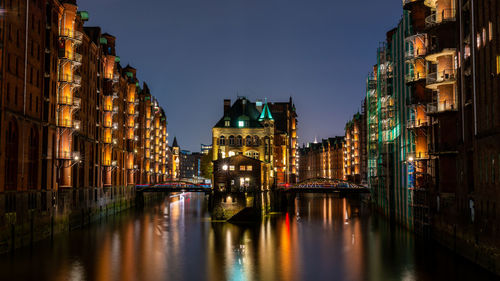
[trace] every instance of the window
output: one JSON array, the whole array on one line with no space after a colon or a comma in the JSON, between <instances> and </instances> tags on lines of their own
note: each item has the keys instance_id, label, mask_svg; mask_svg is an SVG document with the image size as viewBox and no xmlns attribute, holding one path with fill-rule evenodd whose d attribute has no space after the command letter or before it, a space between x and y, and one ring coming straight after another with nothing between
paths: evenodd
<instances>
[{"instance_id":1,"label":"window","mask_svg":"<svg viewBox=\"0 0 500 281\"><path fill-rule=\"evenodd\" d=\"M219 141L219 145L224 146L226 144L225 139L225 137L224 136L220 136Z\"/></svg>"},{"instance_id":2,"label":"window","mask_svg":"<svg viewBox=\"0 0 500 281\"><path fill-rule=\"evenodd\" d=\"M497 71L497 75L499 75L500 73L500 55L497 55L496 59Z\"/></svg>"},{"instance_id":3,"label":"window","mask_svg":"<svg viewBox=\"0 0 500 281\"><path fill-rule=\"evenodd\" d=\"M252 144L252 138L249 136L247 136L245 140L246 144L246 146L251 146Z\"/></svg>"},{"instance_id":4,"label":"window","mask_svg":"<svg viewBox=\"0 0 500 281\"><path fill-rule=\"evenodd\" d=\"M242 165L240 167L240 171L245 171L246 170L246 166Z\"/></svg>"},{"instance_id":5,"label":"window","mask_svg":"<svg viewBox=\"0 0 500 281\"><path fill-rule=\"evenodd\" d=\"M238 121L238 127L243 128L241 127L245 127L245 121Z\"/></svg>"},{"instance_id":6,"label":"window","mask_svg":"<svg viewBox=\"0 0 500 281\"><path fill-rule=\"evenodd\" d=\"M230 122L231 121L227 120L225 122L225 127L230 127Z\"/></svg>"},{"instance_id":7,"label":"window","mask_svg":"<svg viewBox=\"0 0 500 281\"><path fill-rule=\"evenodd\" d=\"M234 165L230 165L229 168L230 171L234 171L235 170L235 166Z\"/></svg>"},{"instance_id":8,"label":"window","mask_svg":"<svg viewBox=\"0 0 500 281\"><path fill-rule=\"evenodd\" d=\"M235 152L234 151L230 151L228 155L229 155L229 157L235 156Z\"/></svg>"},{"instance_id":9,"label":"window","mask_svg":"<svg viewBox=\"0 0 500 281\"><path fill-rule=\"evenodd\" d=\"M234 141L235 141L234 136L230 136L229 139L229 145L233 146L235 144Z\"/></svg>"},{"instance_id":10,"label":"window","mask_svg":"<svg viewBox=\"0 0 500 281\"><path fill-rule=\"evenodd\" d=\"M258 146L260 145L260 141L258 136L254 136L253 139L253 144L254 146Z\"/></svg>"},{"instance_id":11,"label":"window","mask_svg":"<svg viewBox=\"0 0 500 281\"><path fill-rule=\"evenodd\" d=\"M241 136L237 136L236 141L236 145L238 146L242 146L242 137Z\"/></svg>"},{"instance_id":12,"label":"window","mask_svg":"<svg viewBox=\"0 0 500 281\"><path fill-rule=\"evenodd\" d=\"M483 46L485 46L487 41L486 33L486 29L484 27L482 30L482 36Z\"/></svg>"},{"instance_id":13,"label":"window","mask_svg":"<svg viewBox=\"0 0 500 281\"><path fill-rule=\"evenodd\" d=\"M493 25L491 21L489 23L489 29L488 27L489 31L488 29L489 35L489 41L492 41L493 39Z\"/></svg>"},{"instance_id":14,"label":"window","mask_svg":"<svg viewBox=\"0 0 500 281\"><path fill-rule=\"evenodd\" d=\"M495 184L495 158L494 160L495 156L493 154L491 157L491 183Z\"/></svg>"},{"instance_id":15,"label":"window","mask_svg":"<svg viewBox=\"0 0 500 281\"><path fill-rule=\"evenodd\" d=\"M253 170L253 166L249 165L248 165L246 169L248 171L252 171Z\"/></svg>"}]
</instances>

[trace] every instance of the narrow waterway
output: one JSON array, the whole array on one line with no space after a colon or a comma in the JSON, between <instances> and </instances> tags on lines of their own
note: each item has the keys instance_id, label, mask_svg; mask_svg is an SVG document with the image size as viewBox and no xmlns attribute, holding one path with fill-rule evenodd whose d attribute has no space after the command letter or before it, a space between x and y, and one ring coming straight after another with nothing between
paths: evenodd
<instances>
[{"instance_id":1,"label":"narrow waterway","mask_svg":"<svg viewBox=\"0 0 500 281\"><path fill-rule=\"evenodd\" d=\"M166 198L162 204L142 210L131 210L103 220L89 227L58 236L52 241L44 241L35 245L32 249L19 250L12 254L0 257L0 280L215 280L441 280L495 280L494 276L463 259L438 246L416 242L412 235L397 227L390 227L386 221L371 213L369 209L356 199L335 198L328 195L306 195L298 197L295 203L295 210L288 213L271 215L259 224L237 225L211 222L207 209L208 199L202 194L183 194Z\"/></svg>"}]
</instances>

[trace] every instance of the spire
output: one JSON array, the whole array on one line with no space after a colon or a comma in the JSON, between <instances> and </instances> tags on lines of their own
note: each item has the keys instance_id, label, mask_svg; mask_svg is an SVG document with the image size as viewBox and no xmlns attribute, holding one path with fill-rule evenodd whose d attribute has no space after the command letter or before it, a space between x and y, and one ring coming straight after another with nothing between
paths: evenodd
<instances>
[{"instance_id":1,"label":"spire","mask_svg":"<svg viewBox=\"0 0 500 281\"><path fill-rule=\"evenodd\" d=\"M267 99L266 97L264 106L260 116L258 120L260 121L269 120L274 120L272 116L269 108L267 103Z\"/></svg>"},{"instance_id":2,"label":"spire","mask_svg":"<svg viewBox=\"0 0 500 281\"><path fill-rule=\"evenodd\" d=\"M179 147L177 141L176 137L175 136L173 142L172 147Z\"/></svg>"}]
</instances>

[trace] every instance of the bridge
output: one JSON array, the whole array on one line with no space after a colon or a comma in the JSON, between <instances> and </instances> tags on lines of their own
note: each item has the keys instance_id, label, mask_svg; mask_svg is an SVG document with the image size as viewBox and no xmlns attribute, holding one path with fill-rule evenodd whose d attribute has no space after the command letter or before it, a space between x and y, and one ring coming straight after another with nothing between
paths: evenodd
<instances>
[{"instance_id":1,"label":"bridge","mask_svg":"<svg viewBox=\"0 0 500 281\"><path fill-rule=\"evenodd\" d=\"M336 179L318 178L312 178L300 182L296 184L282 184L278 185L278 190L290 193L330 193L351 194L355 194L370 193L370 189L366 186L351 183L347 181L343 180Z\"/></svg>"},{"instance_id":2,"label":"bridge","mask_svg":"<svg viewBox=\"0 0 500 281\"><path fill-rule=\"evenodd\" d=\"M277 191L289 193L329 193L352 194L370 193L370 189L365 186L351 183L347 181L335 179L317 178L313 178L302 181L296 184L278 184ZM136 185L136 191L141 192L203 192L207 193L212 191L212 184L199 183L189 180L179 180L177 181L170 181L158 184Z\"/></svg>"},{"instance_id":3,"label":"bridge","mask_svg":"<svg viewBox=\"0 0 500 281\"><path fill-rule=\"evenodd\" d=\"M193 181L185 180L179 180L177 181L168 181L163 183L153 184L140 185L136 185L136 191L139 192L212 192L212 185L203 183L197 183Z\"/></svg>"}]
</instances>

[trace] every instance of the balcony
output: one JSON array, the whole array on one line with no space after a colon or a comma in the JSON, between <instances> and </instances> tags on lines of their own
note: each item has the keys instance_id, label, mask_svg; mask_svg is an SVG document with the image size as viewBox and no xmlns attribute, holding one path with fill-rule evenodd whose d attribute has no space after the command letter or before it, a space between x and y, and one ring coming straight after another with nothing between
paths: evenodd
<instances>
[{"instance_id":1,"label":"balcony","mask_svg":"<svg viewBox=\"0 0 500 281\"><path fill-rule=\"evenodd\" d=\"M59 96L59 97L58 101L59 105L66 105L71 106L73 103L73 97L71 96Z\"/></svg>"},{"instance_id":2,"label":"balcony","mask_svg":"<svg viewBox=\"0 0 500 281\"><path fill-rule=\"evenodd\" d=\"M80 44L82 43L83 35L80 31L77 31L73 29L69 29L65 28L67 29L61 29L60 32L59 36L62 38L71 40L78 44Z\"/></svg>"},{"instance_id":3,"label":"balcony","mask_svg":"<svg viewBox=\"0 0 500 281\"><path fill-rule=\"evenodd\" d=\"M427 105L427 114L436 114L440 113L457 111L457 109L454 102L448 101L443 101L438 103L436 102L428 104Z\"/></svg>"},{"instance_id":4,"label":"balcony","mask_svg":"<svg viewBox=\"0 0 500 281\"><path fill-rule=\"evenodd\" d=\"M60 59L62 60L71 62L77 65L80 65L82 61L82 55L75 52L70 52L63 50L65 49L60 49L58 53Z\"/></svg>"},{"instance_id":5,"label":"balcony","mask_svg":"<svg viewBox=\"0 0 500 281\"><path fill-rule=\"evenodd\" d=\"M443 46L443 44L435 44L429 48L426 56L425 59L433 63L438 63L438 58L440 57L447 56L451 57L448 59L451 61L455 55L456 53L456 49L448 46Z\"/></svg>"},{"instance_id":6,"label":"balcony","mask_svg":"<svg viewBox=\"0 0 500 281\"><path fill-rule=\"evenodd\" d=\"M57 123L58 127L71 128L73 127L73 123L71 119L59 119Z\"/></svg>"},{"instance_id":7,"label":"balcony","mask_svg":"<svg viewBox=\"0 0 500 281\"><path fill-rule=\"evenodd\" d=\"M409 83L416 82L420 80L425 79L426 77L424 73L416 72L412 73L409 73L405 75L405 83Z\"/></svg>"},{"instance_id":8,"label":"balcony","mask_svg":"<svg viewBox=\"0 0 500 281\"><path fill-rule=\"evenodd\" d=\"M429 118L424 118L426 119L408 120L407 123L407 128L409 129L413 129L426 127L430 125L430 121Z\"/></svg>"},{"instance_id":9,"label":"balcony","mask_svg":"<svg viewBox=\"0 0 500 281\"><path fill-rule=\"evenodd\" d=\"M425 19L425 22L426 28L430 28L438 25L450 22L454 22L456 19L456 10L454 9L444 9L438 12L434 12Z\"/></svg>"},{"instance_id":10,"label":"balcony","mask_svg":"<svg viewBox=\"0 0 500 281\"><path fill-rule=\"evenodd\" d=\"M101 108L103 108L103 111L108 112L112 112L113 110L113 106L108 104L109 105L105 105Z\"/></svg>"},{"instance_id":11,"label":"balcony","mask_svg":"<svg viewBox=\"0 0 500 281\"><path fill-rule=\"evenodd\" d=\"M425 151L420 151L418 152L413 152L409 153L408 160L411 161L424 161L429 159L429 154Z\"/></svg>"},{"instance_id":12,"label":"balcony","mask_svg":"<svg viewBox=\"0 0 500 281\"><path fill-rule=\"evenodd\" d=\"M114 73L113 76L113 83L115 83L119 82L120 76L118 73Z\"/></svg>"},{"instance_id":13,"label":"balcony","mask_svg":"<svg viewBox=\"0 0 500 281\"><path fill-rule=\"evenodd\" d=\"M57 155L57 157L58 159L69 160L73 159L73 155L71 151L59 151Z\"/></svg>"},{"instance_id":14,"label":"balcony","mask_svg":"<svg viewBox=\"0 0 500 281\"><path fill-rule=\"evenodd\" d=\"M405 60L411 60L419 58L423 58L427 53L427 48L423 47L421 48L411 49L405 52Z\"/></svg>"},{"instance_id":15,"label":"balcony","mask_svg":"<svg viewBox=\"0 0 500 281\"><path fill-rule=\"evenodd\" d=\"M113 124L111 121L106 121L104 122L103 123L103 127L106 128L112 128Z\"/></svg>"},{"instance_id":16,"label":"balcony","mask_svg":"<svg viewBox=\"0 0 500 281\"><path fill-rule=\"evenodd\" d=\"M81 105L81 98L79 98L75 97L74 99L73 97L73 108L76 109L80 109Z\"/></svg>"},{"instance_id":17,"label":"balcony","mask_svg":"<svg viewBox=\"0 0 500 281\"><path fill-rule=\"evenodd\" d=\"M454 69L446 69L448 70L443 70L439 72L435 72L427 74L426 80L427 88L434 89L441 85L451 84L455 83L456 79L456 70Z\"/></svg>"},{"instance_id":18,"label":"balcony","mask_svg":"<svg viewBox=\"0 0 500 281\"><path fill-rule=\"evenodd\" d=\"M59 82L69 84L75 87L79 87L81 84L81 77L78 75L74 74L72 75L68 74L64 74L60 73L59 76Z\"/></svg>"}]
</instances>

